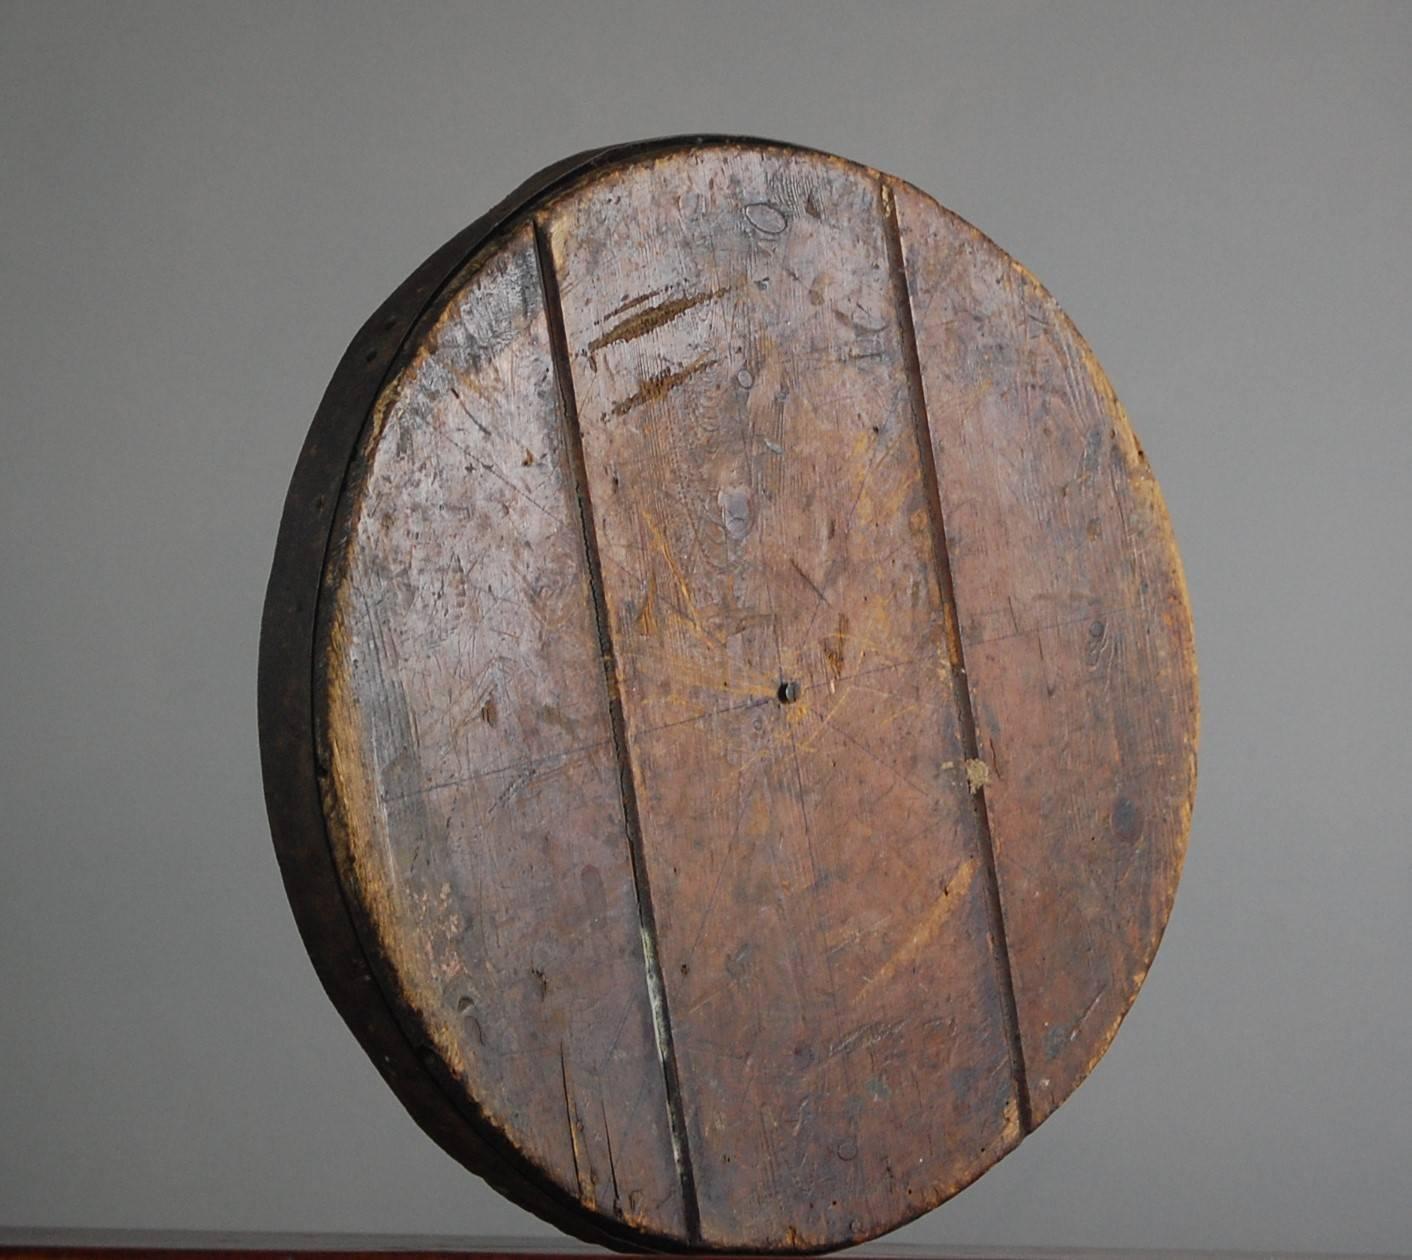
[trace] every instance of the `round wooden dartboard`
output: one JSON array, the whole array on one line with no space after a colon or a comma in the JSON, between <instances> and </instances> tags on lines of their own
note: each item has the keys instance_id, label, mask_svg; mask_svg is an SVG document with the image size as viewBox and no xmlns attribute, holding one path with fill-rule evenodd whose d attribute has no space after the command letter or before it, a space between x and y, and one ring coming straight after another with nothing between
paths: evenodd
<instances>
[{"instance_id":1,"label":"round wooden dartboard","mask_svg":"<svg viewBox=\"0 0 1412 1260\"><path fill-rule=\"evenodd\" d=\"M873 1238L946 1200L1009 1152L1081 1083L1110 1042L1152 962L1180 874L1195 783L1196 693L1192 633L1179 561L1158 487L1108 380L1069 320L1035 279L985 236L909 184L836 157L771 142L693 136L596 151L551 167L437 252L375 314L348 349L314 421L289 492L264 616L260 722L268 800L278 855L305 941L331 997L412 1115L444 1148L515 1200L578 1236L628 1249L794 1252Z\"/></svg>"}]
</instances>

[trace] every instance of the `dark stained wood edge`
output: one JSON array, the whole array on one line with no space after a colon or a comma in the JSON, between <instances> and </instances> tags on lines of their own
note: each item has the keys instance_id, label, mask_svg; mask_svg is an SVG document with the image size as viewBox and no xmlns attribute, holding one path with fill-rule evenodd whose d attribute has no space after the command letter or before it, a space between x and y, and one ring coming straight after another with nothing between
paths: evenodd
<instances>
[{"instance_id":1,"label":"dark stained wood edge","mask_svg":"<svg viewBox=\"0 0 1412 1260\"><path fill-rule=\"evenodd\" d=\"M452 1256L470 1260L522 1260L529 1255L542 1260L577 1260L602 1253L595 1248L560 1240L345 1234L16 1228L0 1230L0 1256L15 1260L138 1260L158 1255L164 1260L213 1260L217 1257L237 1257L241 1260L281 1260L288 1257L337 1257L341 1260L445 1260ZM1277 1254L1287 1260L1352 1260L1327 1253L1222 1252L1131 1249L929 1247L918 1244L895 1244L855 1249L848 1254L860 1260L1150 1260L1252 1260ZM1368 1255L1358 1260L1408 1260L1408 1256Z\"/></svg>"},{"instance_id":2,"label":"dark stained wood edge","mask_svg":"<svg viewBox=\"0 0 1412 1260\"><path fill-rule=\"evenodd\" d=\"M314 693L318 598L347 475L374 403L401 365L438 297L479 250L535 205L610 166L699 145L744 144L796 150L800 147L749 137L701 134L661 138L585 151L542 170L431 255L368 319L345 351L310 425L287 492L262 617L259 653L258 720L266 808L281 874L304 945L333 1004L412 1118L444 1150L521 1206L579 1239L624 1250L682 1251L688 1249L677 1239L648 1236L598 1215L554 1187L441 1077L417 1017L403 1002L365 922L344 891L327 834L316 755Z\"/></svg>"},{"instance_id":3,"label":"dark stained wood edge","mask_svg":"<svg viewBox=\"0 0 1412 1260\"><path fill-rule=\"evenodd\" d=\"M663 1074L672 1149L681 1191L685 1230L692 1244L699 1244L702 1236L700 1211L665 983L660 964L658 937L621 691L619 672L604 584L603 571L556 270L540 219L533 220L535 247L553 366L591 588L595 623L606 684L622 805L636 897L651 1020Z\"/></svg>"},{"instance_id":4,"label":"dark stained wood edge","mask_svg":"<svg viewBox=\"0 0 1412 1260\"><path fill-rule=\"evenodd\" d=\"M886 175L879 180L889 263L901 328L899 332L917 432L922 477L932 535L935 566L942 602L950 670L965 759L972 762L980 760L978 737L959 626L959 615L932 438L923 373L921 368L911 298L893 187ZM1022 1141L1034 1128L1011 961L1000 894L999 876L984 784L971 792L985 872L986 898L992 927L998 986L1002 1002Z\"/></svg>"}]
</instances>

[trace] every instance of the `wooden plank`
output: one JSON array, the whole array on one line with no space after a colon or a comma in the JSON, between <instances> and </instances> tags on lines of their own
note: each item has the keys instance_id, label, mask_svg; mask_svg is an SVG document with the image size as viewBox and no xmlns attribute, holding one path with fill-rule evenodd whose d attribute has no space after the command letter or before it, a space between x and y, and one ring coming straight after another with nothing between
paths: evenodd
<instances>
[{"instance_id":1,"label":"wooden plank","mask_svg":"<svg viewBox=\"0 0 1412 1260\"><path fill-rule=\"evenodd\" d=\"M1040 1122L1081 1082L1106 1049L1146 974L1171 908L1185 848L1194 791L1197 709L1193 639L1181 568L1158 487L1103 371L1064 313L1038 282L984 236L913 188L897 186L897 205L960 621L960 636L988 779L984 794L994 840L1034 1123Z\"/></svg>"},{"instance_id":2,"label":"wooden plank","mask_svg":"<svg viewBox=\"0 0 1412 1260\"><path fill-rule=\"evenodd\" d=\"M947 1198L1019 1140L1019 1113L978 816L969 788L922 462L878 178L861 167L786 151L718 150L674 155L605 176L542 214L559 293L625 721L704 1244L810 1248L873 1235Z\"/></svg>"},{"instance_id":3,"label":"wooden plank","mask_svg":"<svg viewBox=\"0 0 1412 1260\"><path fill-rule=\"evenodd\" d=\"M684 1229L683 1204L672 1158L664 1087L650 1018L634 888L575 495L551 364L532 230L526 224L454 288L412 360L382 398L351 474L325 597L321 737L330 838L386 969L450 1088L567 1196L643 1231L677 1237Z\"/></svg>"}]
</instances>

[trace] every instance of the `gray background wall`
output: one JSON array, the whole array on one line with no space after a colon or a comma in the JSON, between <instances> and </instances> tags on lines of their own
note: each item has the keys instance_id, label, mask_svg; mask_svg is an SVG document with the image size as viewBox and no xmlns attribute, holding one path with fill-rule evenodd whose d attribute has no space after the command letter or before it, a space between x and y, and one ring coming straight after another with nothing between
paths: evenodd
<instances>
[{"instance_id":1,"label":"gray background wall","mask_svg":"<svg viewBox=\"0 0 1412 1260\"><path fill-rule=\"evenodd\" d=\"M1088 1085L1017 1153L901 1240L955 1243L1412 1251L1412 915L1409 586L1412 575L1412 4L710 5L0 4L0 417L0 1223L547 1234L452 1165L404 1116L321 994L285 904L264 822L255 733L255 651L261 598L286 481L323 386L360 320L430 251L539 166L594 143L695 129L764 133L840 152L910 178L982 227L1039 274L1081 325L1116 383L1163 481L1189 568L1203 677L1202 780L1186 877L1166 942L1132 1018Z\"/></svg>"}]
</instances>

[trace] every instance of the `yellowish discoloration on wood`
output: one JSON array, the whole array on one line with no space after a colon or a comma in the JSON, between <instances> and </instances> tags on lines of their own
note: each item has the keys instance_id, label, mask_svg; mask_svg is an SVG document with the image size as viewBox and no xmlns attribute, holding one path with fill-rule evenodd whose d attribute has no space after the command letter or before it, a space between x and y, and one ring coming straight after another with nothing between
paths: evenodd
<instances>
[{"instance_id":1,"label":"yellowish discoloration on wood","mask_svg":"<svg viewBox=\"0 0 1412 1260\"><path fill-rule=\"evenodd\" d=\"M877 984L889 982L900 969L913 965L921 953L934 939L940 927L967 892L976 873L978 862L974 859L968 859L943 888L941 895L920 921L911 935L862 986L864 992Z\"/></svg>"},{"instance_id":2,"label":"yellowish discoloration on wood","mask_svg":"<svg viewBox=\"0 0 1412 1260\"><path fill-rule=\"evenodd\" d=\"M981 759L967 759L964 764L965 774L969 790L973 795L979 792L991 782L991 774L989 766Z\"/></svg>"}]
</instances>

